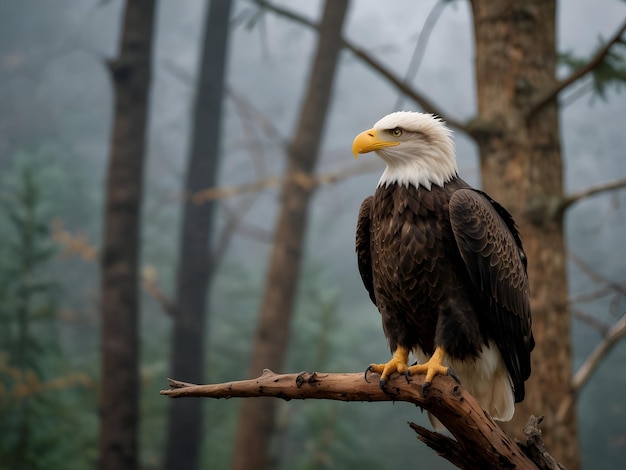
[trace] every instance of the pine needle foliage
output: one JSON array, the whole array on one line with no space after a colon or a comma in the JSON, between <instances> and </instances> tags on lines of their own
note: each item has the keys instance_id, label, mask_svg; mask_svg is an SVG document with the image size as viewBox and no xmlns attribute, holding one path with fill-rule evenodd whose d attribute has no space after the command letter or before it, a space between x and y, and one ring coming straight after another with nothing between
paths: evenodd
<instances>
[{"instance_id":1,"label":"pine needle foliage","mask_svg":"<svg viewBox=\"0 0 626 470\"><path fill-rule=\"evenodd\" d=\"M58 283L49 276L47 268L55 253L49 222L44 213L45 198L35 168L27 165L16 171L17 175L7 181L0 196L0 433L0 460L2 467L14 469L84 468L88 456L76 458L77 447L87 444L76 439L77 429L68 436L68 427L76 423L81 396L76 395L76 389L83 389L89 379L80 374L67 372L63 366L64 362L60 344L57 314L61 291ZM79 451L85 453L85 446Z\"/></svg>"}]
</instances>

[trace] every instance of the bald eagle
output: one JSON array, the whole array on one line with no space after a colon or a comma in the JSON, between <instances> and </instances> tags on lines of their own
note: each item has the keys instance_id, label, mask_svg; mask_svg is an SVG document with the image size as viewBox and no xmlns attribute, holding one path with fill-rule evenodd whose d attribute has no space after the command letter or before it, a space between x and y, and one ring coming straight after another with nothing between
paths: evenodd
<instances>
[{"instance_id":1,"label":"bald eagle","mask_svg":"<svg viewBox=\"0 0 626 470\"><path fill-rule=\"evenodd\" d=\"M425 390L437 374L453 374L494 419L505 421L512 419L515 403L524 400L524 383L530 376L530 353L534 346L531 324L526 258L515 222L507 210L483 192L472 188L459 177L451 132L441 120L433 115L413 112L396 112L386 116L354 139L353 148L354 157L374 151L387 164L374 194L366 198L360 207L356 235L356 248L359 272L371 299L380 312L384 331L392 353L392 360L383 364L371 364L365 373L380 373L380 385L383 389L391 374L425 374ZM414 352L418 363L409 367L409 353Z\"/></svg>"}]
</instances>

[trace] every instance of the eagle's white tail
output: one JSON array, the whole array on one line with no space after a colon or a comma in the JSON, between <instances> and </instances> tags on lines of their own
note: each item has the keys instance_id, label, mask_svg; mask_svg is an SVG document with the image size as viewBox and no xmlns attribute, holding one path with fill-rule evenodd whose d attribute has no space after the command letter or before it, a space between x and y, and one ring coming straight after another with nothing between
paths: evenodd
<instances>
[{"instance_id":1,"label":"eagle's white tail","mask_svg":"<svg viewBox=\"0 0 626 470\"><path fill-rule=\"evenodd\" d=\"M487 347L483 347L483 350L475 360L457 361L444 356L443 365L450 366L455 371L463 386L479 403L483 409L487 411L493 419L501 421L508 421L512 419L514 412L514 395L511 380L498 348L491 340ZM425 363L431 356L423 353L420 348L414 352L419 363ZM429 420L435 429L444 429L443 425L429 413Z\"/></svg>"}]
</instances>

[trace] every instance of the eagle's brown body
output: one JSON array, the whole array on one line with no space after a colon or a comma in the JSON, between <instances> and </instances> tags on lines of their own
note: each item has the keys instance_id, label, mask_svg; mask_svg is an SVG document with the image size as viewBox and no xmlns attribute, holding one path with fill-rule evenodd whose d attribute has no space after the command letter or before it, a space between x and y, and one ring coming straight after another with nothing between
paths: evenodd
<instances>
[{"instance_id":1,"label":"eagle's brown body","mask_svg":"<svg viewBox=\"0 0 626 470\"><path fill-rule=\"evenodd\" d=\"M443 347L451 361L476 360L491 339L497 345L511 378L516 402L524 398L524 381L529 377L532 342L525 261L518 234L510 215L480 192L474 190L458 177L441 187L433 186L430 190L420 187L392 184L379 186L374 195L365 199L360 210L357 231L357 250L359 269L366 287L382 316L383 327L392 352L399 346L421 350L427 358L432 354L436 345Z\"/></svg>"}]
</instances>

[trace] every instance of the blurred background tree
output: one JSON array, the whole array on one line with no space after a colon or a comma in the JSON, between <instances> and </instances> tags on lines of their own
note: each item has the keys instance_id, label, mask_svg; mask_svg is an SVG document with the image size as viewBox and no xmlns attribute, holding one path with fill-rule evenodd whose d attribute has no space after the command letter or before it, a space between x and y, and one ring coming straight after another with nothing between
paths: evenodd
<instances>
[{"instance_id":1,"label":"blurred background tree","mask_svg":"<svg viewBox=\"0 0 626 470\"><path fill-rule=\"evenodd\" d=\"M382 9L379 2L362 0L347 12L337 75L316 167L305 185L330 184L312 196L294 306L290 310L289 347L283 370L358 371L387 351L378 316L361 285L353 254L355 215L362 198L372 191L382 167L378 162L354 164L348 150L353 136L388 112L402 90L409 109L437 109L456 130L467 128L479 144L462 132L455 133L462 176L473 184L483 186L508 205L522 210L532 201L509 180L508 195L496 195L498 181L484 177L489 171L501 176L498 157L514 149L516 131L529 136L522 98L534 97L541 84L561 84L598 56L624 24L626 4L614 0L561 2L555 16L553 3L527 4L489 3L497 10L475 14L482 2L393 2ZM64 468L93 466L97 458L97 381L87 378L99 376L98 270L95 262L101 249L105 178L114 101L103 57L115 57L126 1L46 3L27 1L0 3L0 164L4 193L9 181L22 181L13 165L25 154L37 155L34 174L46 174L42 189L47 213L58 219L50 233L61 249L44 267L60 288L50 330L58 333L59 367L45 366L51 376L86 378L65 390L77 399L72 408L85 451L71 447ZM201 201L222 201L215 212L213 250L221 261L213 274L208 309L205 381L239 380L247 375L273 235L289 155L287 149L299 121L299 97L305 94L323 2L277 2L289 14L278 17L243 0L232 4L227 74L220 134L222 163L217 176L219 187L197 193ZM605 182L624 179L623 95L619 94L623 46L619 37L594 69L560 90L558 111L551 96L541 107L550 116L553 140L534 139L530 154L537 155L560 142L564 160L562 192L556 178L535 173L551 198L563 212L548 225L563 231L570 254L559 254L560 313L573 306L574 318L559 313L560 324L572 328L572 364L576 371L624 312L624 258L620 248L625 228L623 192L606 193ZM162 0L158 3L153 58L140 247L144 290L140 298L138 378L139 416L139 460L144 468L164 468L168 402L157 394L170 370L172 317L163 311L174 305L184 181L196 83L207 2L196 0ZM405 425L415 408L399 405L299 403L278 403L271 453L273 468L375 468L416 464L443 466L438 458L420 446ZM624 344L619 342L575 395L582 467L615 468L621 465L626 447L622 422L626 414L619 391L626 383ZM205 426L200 467L229 468L241 401L203 403ZM552 52L539 54L535 64L522 41L544 7L553 13L539 15L555 27L556 36L540 35ZM493 93L476 98L475 58L486 57L484 71L499 54L511 62L493 75ZM473 45L481 34L503 34L485 41L502 52L481 56ZM532 232L536 210L517 216ZM567 370L559 373L555 389L568 387ZM12 221L0 217L0 233L11 234ZM574 437L565 451L575 463L578 455ZM41 415L34 415L47 439L53 439ZM40 341L49 331L30 330ZM60 453L71 440L51 446ZM553 292L547 283L536 294ZM16 313L7 300L5 312ZM551 404L546 413L559 414ZM520 30L507 36L507 27Z\"/></svg>"},{"instance_id":2,"label":"blurred background tree","mask_svg":"<svg viewBox=\"0 0 626 470\"><path fill-rule=\"evenodd\" d=\"M215 200L200 204L194 196L197 192L217 185L220 153L222 108L231 4L231 0L214 0L206 9L206 16L200 55L198 77L195 85L188 162L183 190L184 200L181 228L175 302L168 312L173 316L172 335L171 366L170 375L195 383L202 383L205 373L205 345L206 341L211 277L216 268L219 257L217 252L211 252L215 235ZM203 424L202 405L200 401L172 401L169 405L169 417L165 467L171 469L184 468L192 470L197 469L201 449Z\"/></svg>"},{"instance_id":3,"label":"blurred background tree","mask_svg":"<svg viewBox=\"0 0 626 470\"><path fill-rule=\"evenodd\" d=\"M0 236L0 321L2 325L0 336L0 434L0 460L5 468L51 468L60 467L78 469L89 465L95 454L95 435L89 432L73 436L73 429L86 425L84 407L94 407L94 400L88 398L87 389L93 390L93 378L68 369L68 362L60 346L61 337L57 317L63 292L48 270L57 250L51 232L50 207L46 207L45 180L38 172L32 161L19 159L9 173L15 179L4 177L0 204L3 220Z\"/></svg>"},{"instance_id":4,"label":"blurred background tree","mask_svg":"<svg viewBox=\"0 0 626 470\"><path fill-rule=\"evenodd\" d=\"M107 63L114 91L114 109L106 187L106 204L104 213L103 246L100 258L101 276L100 308L101 318L101 338L100 439L99 470L133 469L138 467L140 368L139 307L139 274L144 165L146 158L147 127L152 70L153 25L156 12L155 0L137 0L126 3L123 17L119 55Z\"/></svg>"},{"instance_id":5,"label":"blurred background tree","mask_svg":"<svg viewBox=\"0 0 626 470\"><path fill-rule=\"evenodd\" d=\"M294 301L300 276L305 235L307 230L309 206L316 185L307 184L315 170L334 84L341 47L341 33L348 4L348 0L326 0L320 22L317 46L294 138L289 144L287 155L288 160L280 197L280 207L268 267L263 298L260 306L259 317L250 358L250 377L257 377L265 368L281 370L287 355ZM262 404L252 400L245 401L241 407L232 462L232 469L266 468L270 466L270 444L273 440L275 423L275 400L264 399Z\"/></svg>"}]
</instances>

